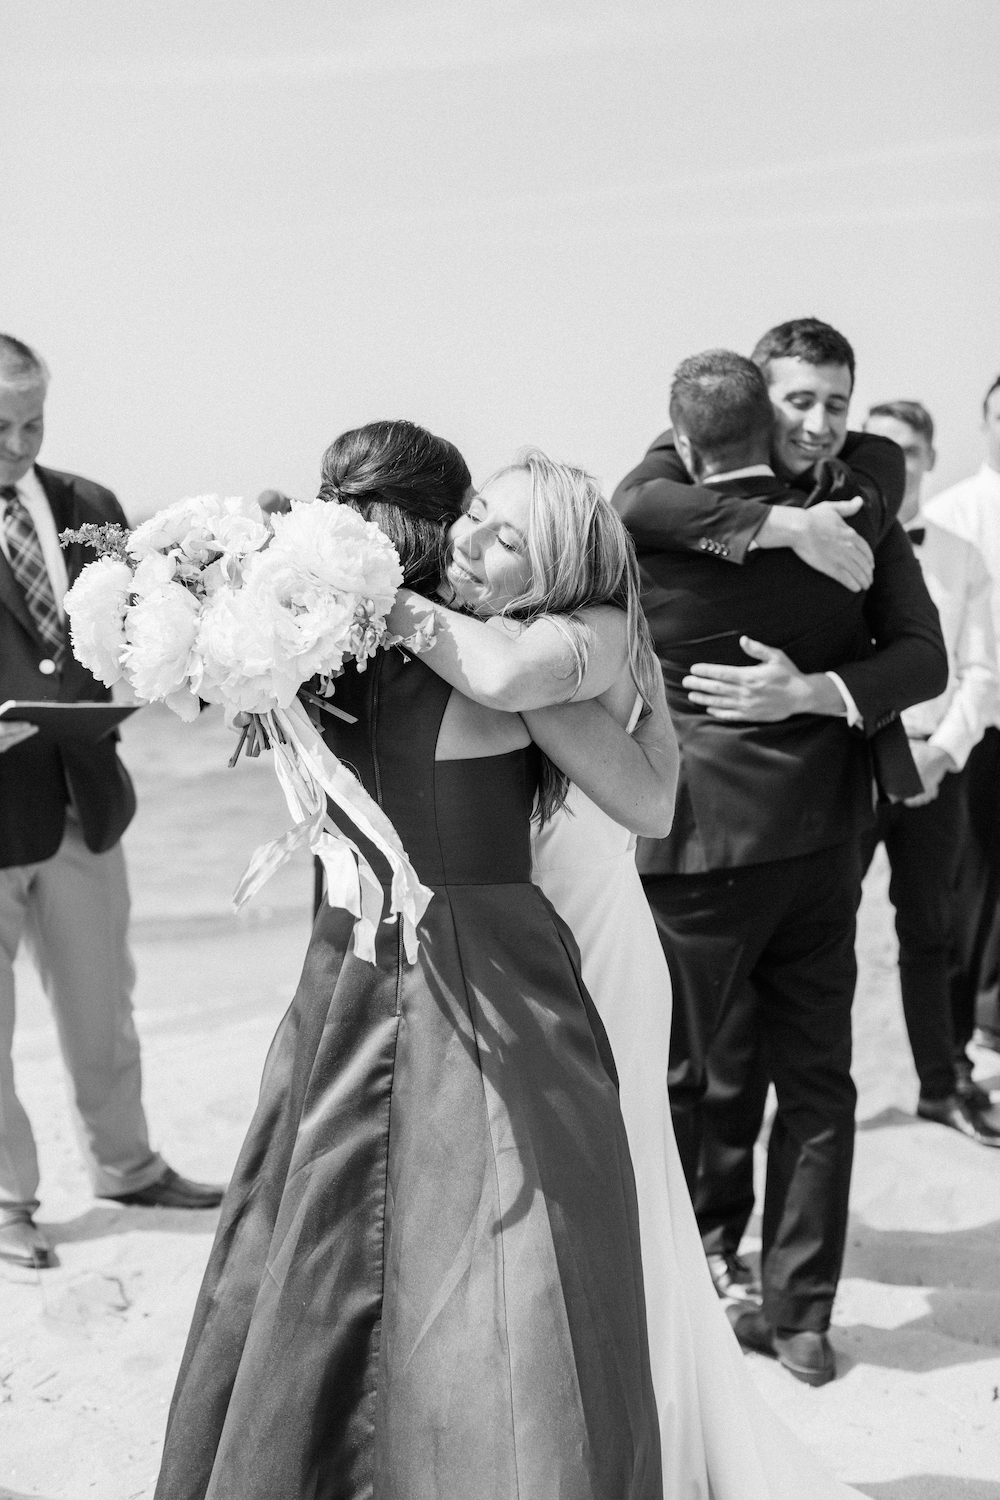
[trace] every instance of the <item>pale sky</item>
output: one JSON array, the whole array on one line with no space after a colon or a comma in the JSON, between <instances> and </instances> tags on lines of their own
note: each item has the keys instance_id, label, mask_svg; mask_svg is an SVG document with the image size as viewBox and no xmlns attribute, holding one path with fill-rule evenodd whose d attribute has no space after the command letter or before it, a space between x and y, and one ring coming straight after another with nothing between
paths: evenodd
<instances>
[{"instance_id":1,"label":"pale sky","mask_svg":"<svg viewBox=\"0 0 1000 1500\"><path fill-rule=\"evenodd\" d=\"M688 3L468 0L456 5L309 0L1 0L0 327L39 347L53 370L43 461L110 484L133 516L189 493L255 494L269 484L314 494L322 449L343 428L381 416L410 416L457 442L479 480L528 442L591 468L612 487L665 424L670 371L683 356L717 344L747 351L771 323L810 313L834 322L854 343L859 363L855 422L872 400L921 398L939 422L937 489L978 466L980 397L1000 369L1000 7L995 0L701 0Z\"/></svg>"}]
</instances>

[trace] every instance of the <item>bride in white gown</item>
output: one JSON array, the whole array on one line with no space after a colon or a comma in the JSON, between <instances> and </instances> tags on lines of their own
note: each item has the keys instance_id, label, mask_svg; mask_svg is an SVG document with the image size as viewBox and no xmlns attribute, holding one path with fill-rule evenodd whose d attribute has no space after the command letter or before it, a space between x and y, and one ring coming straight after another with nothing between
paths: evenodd
<instances>
[{"instance_id":1,"label":"bride in white gown","mask_svg":"<svg viewBox=\"0 0 1000 1500\"><path fill-rule=\"evenodd\" d=\"M652 1377L659 1411L664 1500L842 1500L852 1492L829 1476L765 1403L754 1384L711 1279L674 1138L666 1085L671 1009L670 976L635 865L635 838L573 785L562 808L534 835L534 879L573 932L581 951L583 977L607 1030L619 1073L620 1097L636 1178ZM628 729L633 728L642 704L638 699Z\"/></svg>"},{"instance_id":2,"label":"bride in white gown","mask_svg":"<svg viewBox=\"0 0 1000 1500\"><path fill-rule=\"evenodd\" d=\"M531 452L472 497L467 516L453 525L447 575L453 597L481 620L401 592L389 628L406 637L422 626L432 642L421 658L475 703L520 712L534 740L609 811L571 783L564 804L534 835L534 878L578 940L585 983L604 1023L613 1050L637 1188L651 1368L660 1424L664 1500L847 1500L858 1493L835 1481L768 1407L755 1386L710 1277L673 1133L666 1083L671 1013L670 976L634 861L635 836L609 813L643 832L666 831L642 825L677 756L658 671L643 732L649 754L631 738L645 701L636 691L636 638L645 628L638 610L634 558L620 521L589 476ZM628 629L632 637L616 656L608 639L623 628L621 611L588 607L599 595L593 584L602 537L628 558ZM550 603L533 612L527 628L499 618L512 599L540 589L533 579L564 580L574 570L580 585L576 601L555 583Z\"/></svg>"}]
</instances>

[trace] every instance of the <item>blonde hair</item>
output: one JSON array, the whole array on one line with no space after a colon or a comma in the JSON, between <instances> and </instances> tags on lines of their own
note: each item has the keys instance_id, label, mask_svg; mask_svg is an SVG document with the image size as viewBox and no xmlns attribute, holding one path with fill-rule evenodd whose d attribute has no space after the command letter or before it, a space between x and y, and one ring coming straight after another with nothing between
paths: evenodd
<instances>
[{"instance_id":1,"label":"blonde hair","mask_svg":"<svg viewBox=\"0 0 1000 1500\"><path fill-rule=\"evenodd\" d=\"M525 592L509 601L500 613L530 623L547 617L564 633L573 651L576 680L566 697L572 697L581 685L587 665L590 632L578 613L589 606L610 605L626 613L630 673L647 709L653 701L660 669L639 599L640 581L634 546L622 522L602 492L598 481L584 470L552 460L537 447L521 451L515 462L493 476L520 471L528 473L531 483L531 501L525 537L531 576ZM563 804L570 780L546 759L536 815L542 823Z\"/></svg>"}]
</instances>

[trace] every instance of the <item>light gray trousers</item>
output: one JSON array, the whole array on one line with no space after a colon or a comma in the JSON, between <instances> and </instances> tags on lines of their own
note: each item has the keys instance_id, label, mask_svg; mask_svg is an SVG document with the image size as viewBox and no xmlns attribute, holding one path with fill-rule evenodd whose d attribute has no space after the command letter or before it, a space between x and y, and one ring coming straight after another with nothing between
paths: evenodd
<instances>
[{"instance_id":1,"label":"light gray trousers","mask_svg":"<svg viewBox=\"0 0 1000 1500\"><path fill-rule=\"evenodd\" d=\"M140 1049L130 1001L136 975L128 945L129 898L124 858L120 843L100 856L88 851L77 818L70 812L62 844L54 857L41 863L0 869L0 1207L36 1208L39 1179L37 1152L28 1117L16 1094L11 1055L15 1018L14 957L23 938L54 1011L64 1061L69 1074L75 1127L96 1194L113 1196L135 1191L160 1178L166 1163L151 1150L142 1102Z\"/></svg>"}]
</instances>

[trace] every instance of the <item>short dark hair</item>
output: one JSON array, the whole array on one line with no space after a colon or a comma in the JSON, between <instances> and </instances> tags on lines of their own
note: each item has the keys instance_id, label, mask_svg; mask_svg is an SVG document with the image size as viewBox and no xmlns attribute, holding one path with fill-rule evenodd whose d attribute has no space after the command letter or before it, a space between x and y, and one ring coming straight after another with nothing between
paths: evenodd
<instances>
[{"instance_id":1,"label":"short dark hair","mask_svg":"<svg viewBox=\"0 0 1000 1500\"><path fill-rule=\"evenodd\" d=\"M763 374L756 364L740 354L724 349L713 349L685 359L677 368L672 381L669 410L672 423L688 437L694 449L702 456L714 454L758 438L769 445L773 424L773 412Z\"/></svg>"},{"instance_id":2,"label":"short dark hair","mask_svg":"<svg viewBox=\"0 0 1000 1500\"><path fill-rule=\"evenodd\" d=\"M993 393L1000 388L1000 375L998 375L989 388L986 393L983 402L983 416L986 417L988 413L989 400Z\"/></svg>"},{"instance_id":3,"label":"short dark hair","mask_svg":"<svg viewBox=\"0 0 1000 1500\"><path fill-rule=\"evenodd\" d=\"M418 592L432 595L441 578L448 527L462 514L462 502L472 482L465 460L454 445L407 420L379 421L345 432L333 441L324 453L319 498L349 505L381 528L397 548L404 573L404 584Z\"/></svg>"},{"instance_id":4,"label":"short dark hair","mask_svg":"<svg viewBox=\"0 0 1000 1500\"><path fill-rule=\"evenodd\" d=\"M0 332L0 384L15 386L28 386L37 383L47 386L50 374L44 360L28 345L11 335Z\"/></svg>"},{"instance_id":5,"label":"short dark hair","mask_svg":"<svg viewBox=\"0 0 1000 1500\"><path fill-rule=\"evenodd\" d=\"M933 447L934 435L934 422L928 410L919 402L911 400L896 400L877 404L870 409L868 417L884 416L895 419L905 424L925 439L929 447Z\"/></svg>"},{"instance_id":6,"label":"short dark hair","mask_svg":"<svg viewBox=\"0 0 1000 1500\"><path fill-rule=\"evenodd\" d=\"M771 361L788 357L801 359L814 366L831 365L843 365L849 369L852 385L855 378L855 355L852 347L845 337L830 325L816 318L809 317L792 320L776 326L766 332L757 343L752 352L751 359L766 372Z\"/></svg>"}]
</instances>

